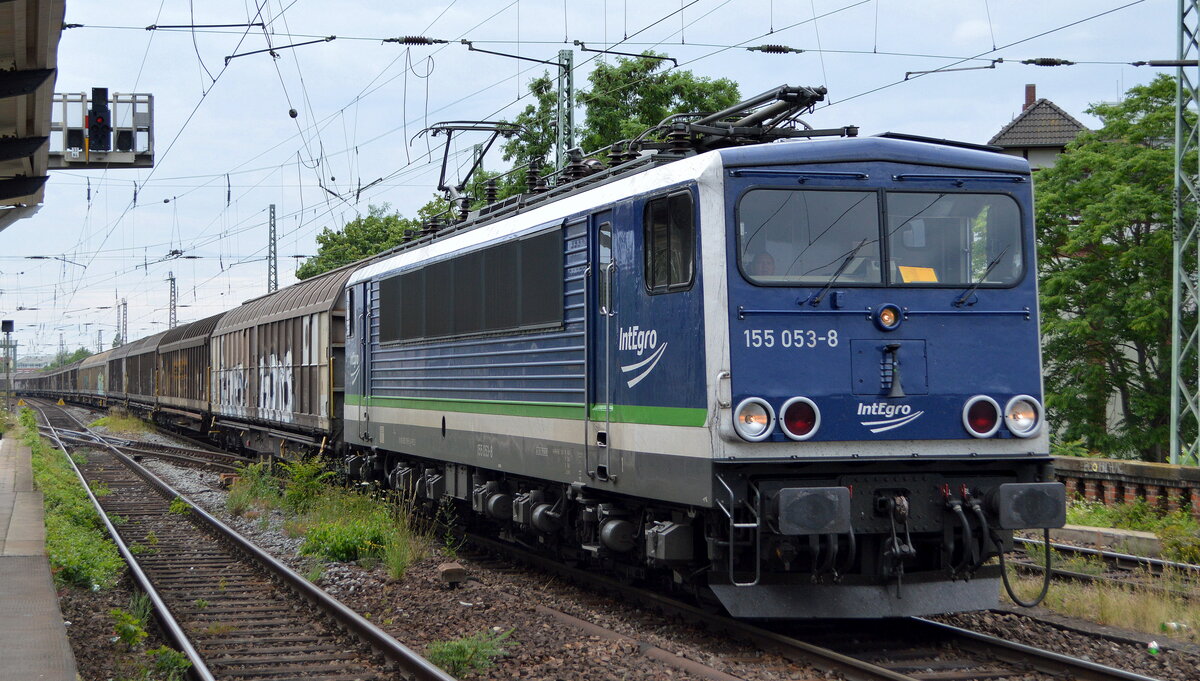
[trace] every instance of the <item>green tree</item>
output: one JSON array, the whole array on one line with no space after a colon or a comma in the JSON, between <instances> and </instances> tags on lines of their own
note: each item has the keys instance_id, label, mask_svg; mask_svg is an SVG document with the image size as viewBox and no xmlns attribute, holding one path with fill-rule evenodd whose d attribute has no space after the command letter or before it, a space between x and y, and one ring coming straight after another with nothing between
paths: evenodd
<instances>
[{"instance_id":1,"label":"green tree","mask_svg":"<svg viewBox=\"0 0 1200 681\"><path fill-rule=\"evenodd\" d=\"M389 213L389 205L380 206L370 206L367 215L356 218L339 230L325 228L316 236L319 247L317 255L300 266L296 273L297 278L303 280L381 252L399 244L408 236L420 229L417 221L401 217L399 213Z\"/></svg>"},{"instance_id":2,"label":"green tree","mask_svg":"<svg viewBox=\"0 0 1200 681\"><path fill-rule=\"evenodd\" d=\"M675 113L714 112L735 104L741 99L736 82L723 78L714 80L695 76L691 71L678 69L663 70L665 61L638 57L634 58L619 58L613 63L599 63L589 76L590 88L579 92L578 98L586 110L581 147L588 151L595 151L620 140L632 138Z\"/></svg>"},{"instance_id":3,"label":"green tree","mask_svg":"<svg viewBox=\"0 0 1200 681\"><path fill-rule=\"evenodd\" d=\"M1094 105L1087 111L1104 121L1101 130L1082 133L1052 167L1039 171L1036 178L1043 344L1047 408L1058 437L1065 441L1082 439L1088 447L1109 455L1165 461L1169 436L1170 389L1174 102L1175 80L1162 75L1148 85L1133 87L1120 103ZM1110 410L1111 400L1120 410Z\"/></svg>"},{"instance_id":4,"label":"green tree","mask_svg":"<svg viewBox=\"0 0 1200 681\"><path fill-rule=\"evenodd\" d=\"M69 353L65 352L59 353L43 370L48 370L74 363L92 355L93 353L85 348L81 347L75 351Z\"/></svg>"},{"instance_id":5,"label":"green tree","mask_svg":"<svg viewBox=\"0 0 1200 681\"><path fill-rule=\"evenodd\" d=\"M618 58L612 63L599 63L588 78L591 87L577 92L577 103L584 108L584 125L577 128L578 144L586 152L598 151L617 141L631 138L656 125L672 113L713 112L727 107L741 100L737 84L727 79L710 80L681 69L663 70L664 61L644 57ZM547 164L552 163L557 105L557 92L553 78L547 72L529 82L529 91L535 100L510 122L521 126L521 131L503 145L504 159L520 167L535 159ZM506 190L516 194L524 188L524 173L513 173L505 183Z\"/></svg>"},{"instance_id":6,"label":"green tree","mask_svg":"<svg viewBox=\"0 0 1200 681\"><path fill-rule=\"evenodd\" d=\"M524 110L509 122L520 126L521 131L504 142L502 149L504 160L513 162L514 167L527 166L532 159L548 164L556 139L555 122L557 111L557 90L553 80L547 71L529 82L528 89L535 102L526 106ZM524 180L521 174L520 181L519 186L523 186Z\"/></svg>"}]
</instances>

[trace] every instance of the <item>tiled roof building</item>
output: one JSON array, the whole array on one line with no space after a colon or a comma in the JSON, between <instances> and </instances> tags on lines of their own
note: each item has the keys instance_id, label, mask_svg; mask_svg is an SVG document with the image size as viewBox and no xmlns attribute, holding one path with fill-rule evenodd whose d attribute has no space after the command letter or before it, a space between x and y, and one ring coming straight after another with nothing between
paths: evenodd
<instances>
[{"instance_id":1,"label":"tiled roof building","mask_svg":"<svg viewBox=\"0 0 1200 681\"><path fill-rule=\"evenodd\" d=\"M1021 113L989 140L989 144L1001 147L1007 154L1022 156L1028 160L1034 169L1053 166L1056 158L1079 133L1088 130L1084 125L1048 99L1037 99L1035 85L1027 85L1025 107Z\"/></svg>"}]
</instances>

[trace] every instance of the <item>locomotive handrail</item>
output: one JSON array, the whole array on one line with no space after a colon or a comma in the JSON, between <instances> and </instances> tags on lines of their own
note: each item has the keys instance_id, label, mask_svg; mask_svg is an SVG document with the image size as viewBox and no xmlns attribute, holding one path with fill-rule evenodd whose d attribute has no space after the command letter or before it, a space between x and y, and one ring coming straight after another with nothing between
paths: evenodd
<instances>
[{"instance_id":1,"label":"locomotive handrail","mask_svg":"<svg viewBox=\"0 0 1200 681\"><path fill-rule=\"evenodd\" d=\"M757 309L738 306L737 312L739 320L748 315L862 315L867 319L871 318L873 311L871 307L848 310L822 309L807 309L799 307L792 309ZM916 310L902 309L902 314L906 317L913 315L982 315L1005 316L1024 316L1027 320L1032 318L1032 311L1026 307L1020 310L965 310L961 309L941 310ZM805 302L808 298L803 298L798 302Z\"/></svg>"},{"instance_id":2,"label":"locomotive handrail","mask_svg":"<svg viewBox=\"0 0 1200 681\"><path fill-rule=\"evenodd\" d=\"M762 521L760 512L761 504L761 494L756 486L751 485L755 495L755 502L754 506L743 500L739 502L746 507L754 517L754 523L736 523L734 513L739 500L736 494L721 474L715 474L716 478L725 489L729 496L729 505L728 509L720 499L716 499L718 507L726 514L730 521L728 555L729 553L729 578L732 585L743 587L755 586L761 581L761 527ZM735 533L739 529L754 530L755 538L755 565L753 582L738 582L735 576L735 553L734 549Z\"/></svg>"},{"instance_id":3,"label":"locomotive handrail","mask_svg":"<svg viewBox=\"0 0 1200 681\"><path fill-rule=\"evenodd\" d=\"M1021 175L999 174L977 175L924 174L918 173L904 173L891 176L894 181L953 181L959 186L968 181L1007 181L1019 183L1027 181L1026 177Z\"/></svg>"},{"instance_id":4,"label":"locomotive handrail","mask_svg":"<svg viewBox=\"0 0 1200 681\"><path fill-rule=\"evenodd\" d=\"M734 177L782 176L787 177L799 177L802 184L805 177L812 177L838 179L849 179L866 180L870 178L869 174L861 172L843 171L818 171L774 169L748 169L736 168L730 170L729 174Z\"/></svg>"}]
</instances>

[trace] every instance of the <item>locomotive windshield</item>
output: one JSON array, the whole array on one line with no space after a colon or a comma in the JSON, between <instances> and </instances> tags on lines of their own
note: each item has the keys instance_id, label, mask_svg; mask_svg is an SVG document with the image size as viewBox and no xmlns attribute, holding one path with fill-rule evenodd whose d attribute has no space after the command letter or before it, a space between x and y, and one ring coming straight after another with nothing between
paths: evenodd
<instances>
[{"instance_id":1,"label":"locomotive windshield","mask_svg":"<svg viewBox=\"0 0 1200 681\"><path fill-rule=\"evenodd\" d=\"M745 193L738 208L738 251L742 273L756 284L797 285L825 284L836 275L837 284L916 286L1012 285L1024 275L1019 211L1013 198L1000 194L757 189ZM883 205L885 232L879 221L881 201Z\"/></svg>"}]
</instances>

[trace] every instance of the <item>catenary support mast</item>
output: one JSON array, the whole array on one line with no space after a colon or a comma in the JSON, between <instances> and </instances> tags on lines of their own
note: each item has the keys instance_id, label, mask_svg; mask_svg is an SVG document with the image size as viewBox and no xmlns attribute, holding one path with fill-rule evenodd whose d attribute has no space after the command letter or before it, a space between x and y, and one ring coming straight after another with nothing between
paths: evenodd
<instances>
[{"instance_id":1,"label":"catenary support mast","mask_svg":"<svg viewBox=\"0 0 1200 681\"><path fill-rule=\"evenodd\" d=\"M1197 37L1200 27L1200 8L1195 0L1179 0L1178 58L1177 79L1175 154L1172 322L1172 374L1170 463L1197 464L1200 445L1200 294L1197 277L1199 271L1200 229L1195 208L1200 197L1196 183L1200 171L1194 154L1199 147L1195 117L1189 122L1189 112L1194 112L1200 97L1200 72L1194 62L1200 55Z\"/></svg>"}]
</instances>

